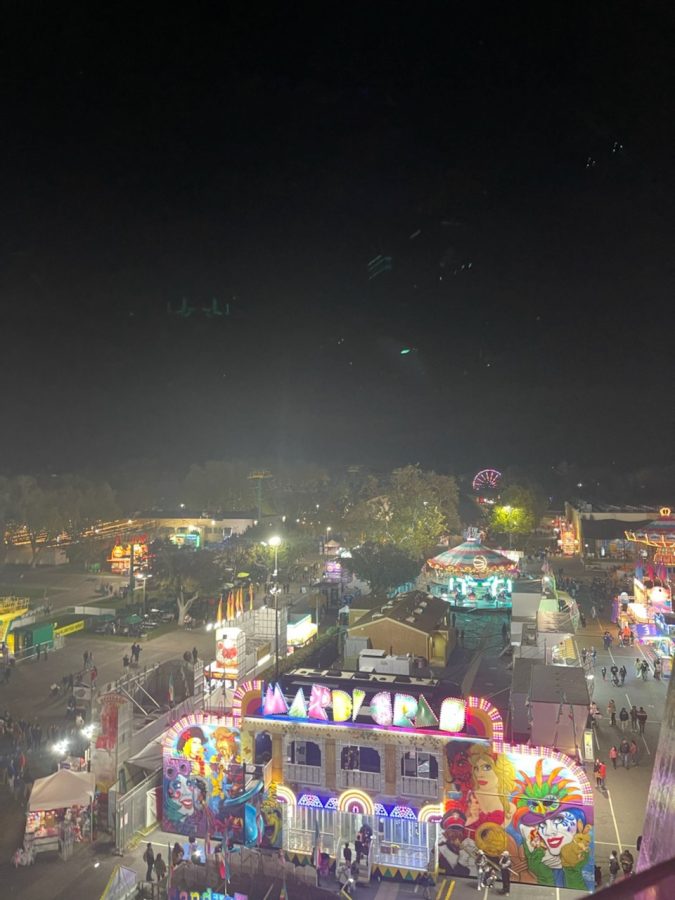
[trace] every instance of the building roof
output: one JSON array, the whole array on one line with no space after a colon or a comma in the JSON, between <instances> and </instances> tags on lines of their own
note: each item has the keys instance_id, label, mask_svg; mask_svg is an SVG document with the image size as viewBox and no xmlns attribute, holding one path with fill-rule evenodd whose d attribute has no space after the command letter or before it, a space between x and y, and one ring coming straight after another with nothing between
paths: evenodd
<instances>
[{"instance_id":1,"label":"building roof","mask_svg":"<svg viewBox=\"0 0 675 900\"><path fill-rule=\"evenodd\" d=\"M513 664L511 694L529 694L531 685L532 669L535 666L539 666L543 665L543 660L539 658L525 657L515 657Z\"/></svg>"},{"instance_id":2,"label":"building roof","mask_svg":"<svg viewBox=\"0 0 675 900\"><path fill-rule=\"evenodd\" d=\"M378 607L371 609L350 628L350 632L385 621L405 626L424 633L428 634L445 625L449 605L444 601L420 591L411 591L386 602Z\"/></svg>"},{"instance_id":3,"label":"building roof","mask_svg":"<svg viewBox=\"0 0 675 900\"><path fill-rule=\"evenodd\" d=\"M590 701L589 692L584 670L579 667L543 665L531 669L530 692L530 702L566 703L576 705L589 705Z\"/></svg>"},{"instance_id":4,"label":"building roof","mask_svg":"<svg viewBox=\"0 0 675 900\"><path fill-rule=\"evenodd\" d=\"M535 579L527 579L521 578L513 580L512 589L512 595L516 593L525 594L542 594L542 582L541 578Z\"/></svg>"},{"instance_id":5,"label":"building roof","mask_svg":"<svg viewBox=\"0 0 675 900\"><path fill-rule=\"evenodd\" d=\"M647 527L652 520L646 519L627 523L625 519L621 520L613 518L603 519L597 520L584 518L582 527L584 539L602 540L625 539L625 533L627 529L634 531L639 531Z\"/></svg>"}]
</instances>

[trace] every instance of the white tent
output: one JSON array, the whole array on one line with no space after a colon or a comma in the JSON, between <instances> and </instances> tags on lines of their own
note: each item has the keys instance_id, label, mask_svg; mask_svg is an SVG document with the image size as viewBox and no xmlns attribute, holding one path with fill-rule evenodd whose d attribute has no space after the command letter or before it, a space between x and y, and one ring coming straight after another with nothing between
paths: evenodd
<instances>
[{"instance_id":1,"label":"white tent","mask_svg":"<svg viewBox=\"0 0 675 900\"><path fill-rule=\"evenodd\" d=\"M82 806L89 806L93 801L95 790L95 777L93 773L83 772L76 772L66 769L62 769L51 775L35 780L30 796L29 811L43 811L67 808L75 805Z\"/></svg>"}]
</instances>

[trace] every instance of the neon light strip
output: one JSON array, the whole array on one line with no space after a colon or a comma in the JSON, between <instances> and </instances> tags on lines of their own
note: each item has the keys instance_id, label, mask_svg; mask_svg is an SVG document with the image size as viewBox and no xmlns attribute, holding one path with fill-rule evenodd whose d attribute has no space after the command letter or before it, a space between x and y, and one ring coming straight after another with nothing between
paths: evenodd
<instances>
[{"instance_id":1,"label":"neon light strip","mask_svg":"<svg viewBox=\"0 0 675 900\"><path fill-rule=\"evenodd\" d=\"M349 812L348 803L354 803L360 805L366 815L374 815L374 806L372 798L369 795L358 789L351 788L344 791L338 798L338 810L345 812Z\"/></svg>"},{"instance_id":2,"label":"neon light strip","mask_svg":"<svg viewBox=\"0 0 675 900\"><path fill-rule=\"evenodd\" d=\"M496 707L486 699L472 696L466 698L466 707L480 713L486 714L492 725L492 741L500 745L504 743L504 727L501 715Z\"/></svg>"},{"instance_id":3,"label":"neon light strip","mask_svg":"<svg viewBox=\"0 0 675 900\"><path fill-rule=\"evenodd\" d=\"M443 815L443 803L432 804L430 803L421 808L418 815L418 820L421 822L427 822L440 821Z\"/></svg>"},{"instance_id":4,"label":"neon light strip","mask_svg":"<svg viewBox=\"0 0 675 900\"><path fill-rule=\"evenodd\" d=\"M260 680L251 680L239 684L235 690L233 696L232 716L235 727L240 728L242 717L242 702L245 695L258 691L261 697L261 703L262 705L263 682Z\"/></svg>"},{"instance_id":5,"label":"neon light strip","mask_svg":"<svg viewBox=\"0 0 675 900\"><path fill-rule=\"evenodd\" d=\"M276 789L277 798L288 805L290 807L295 807L297 804L297 799L295 794L292 789L291 789L285 785L277 784Z\"/></svg>"}]
</instances>

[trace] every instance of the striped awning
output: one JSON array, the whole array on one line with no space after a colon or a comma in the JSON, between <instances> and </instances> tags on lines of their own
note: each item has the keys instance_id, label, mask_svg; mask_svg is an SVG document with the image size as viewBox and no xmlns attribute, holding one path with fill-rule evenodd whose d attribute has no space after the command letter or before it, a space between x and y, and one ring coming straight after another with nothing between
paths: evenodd
<instances>
[{"instance_id":1,"label":"striped awning","mask_svg":"<svg viewBox=\"0 0 675 900\"><path fill-rule=\"evenodd\" d=\"M427 566L455 575L471 575L476 578L486 577L502 574L515 574L518 570L517 565L506 556L484 545L478 541L467 541L427 561Z\"/></svg>"}]
</instances>

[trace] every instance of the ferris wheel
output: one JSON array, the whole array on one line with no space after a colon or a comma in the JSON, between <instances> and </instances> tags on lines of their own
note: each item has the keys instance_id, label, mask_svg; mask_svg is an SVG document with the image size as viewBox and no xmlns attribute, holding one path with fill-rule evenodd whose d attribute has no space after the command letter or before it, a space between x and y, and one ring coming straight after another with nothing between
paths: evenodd
<instances>
[{"instance_id":1,"label":"ferris wheel","mask_svg":"<svg viewBox=\"0 0 675 900\"><path fill-rule=\"evenodd\" d=\"M480 471L473 477L472 486L475 492L487 488L496 489L501 481L502 475L498 470L489 468Z\"/></svg>"}]
</instances>

